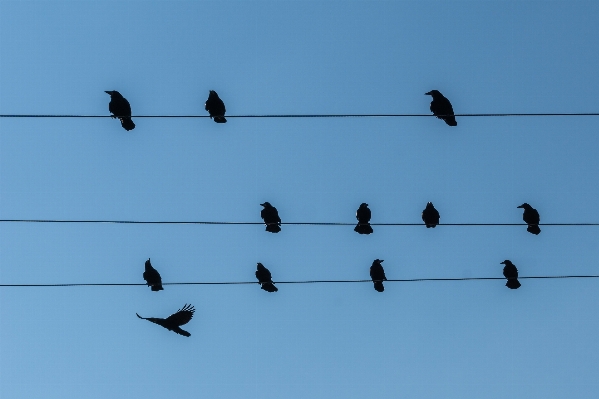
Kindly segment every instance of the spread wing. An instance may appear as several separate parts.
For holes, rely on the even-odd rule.
[[[195,311],[194,307],[191,305],[185,304],[185,306],[170,316],[165,320],[172,325],[180,326],[188,323],[192,318]]]

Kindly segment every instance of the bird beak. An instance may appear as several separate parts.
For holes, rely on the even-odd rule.
[[[427,92],[427,93],[424,94],[426,95],[431,95],[431,92]]]
[[[384,260],[380,260],[381,263],[385,261]]]
[[[259,205],[264,206],[265,206],[265,203],[263,203]]]
[[[499,264],[506,264],[506,262],[504,261]]]
[[[104,92],[110,95],[113,93],[110,91],[106,91]]]
[[[516,208],[522,208],[525,206],[521,205]]]

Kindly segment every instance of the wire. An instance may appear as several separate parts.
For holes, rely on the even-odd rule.
[[[71,287],[94,286],[148,286],[144,283],[63,283],[61,284],[0,284],[0,287]],[[385,283],[392,282],[415,282],[438,281],[470,281],[493,280],[507,280],[503,277],[468,277],[466,278],[427,278],[405,279],[394,279],[384,280]],[[284,281],[272,282],[275,284],[303,284],[326,283],[372,283],[374,280],[303,280],[299,281]],[[161,283],[163,285],[234,285],[257,284],[257,281],[245,281],[243,282],[187,282]],[[599,278],[599,275],[565,275],[561,276],[523,276],[517,278],[519,279],[569,279],[592,278]]]
[[[42,219],[0,219],[0,223],[91,223],[114,224],[151,224],[196,225],[264,225],[264,222],[234,222],[212,221],[142,221],[120,220],[64,220]],[[524,223],[439,223],[438,226],[528,226]],[[280,225],[303,225],[326,226],[355,226],[357,223],[337,222],[285,222]],[[599,223],[540,223],[539,226],[599,226]],[[424,222],[419,223],[370,223],[371,226],[424,226]]]
[[[267,114],[265,115],[226,115],[226,118],[333,118],[356,117],[435,117],[435,115],[429,114],[303,114],[289,114],[271,115]],[[451,115],[457,117],[511,117],[518,116],[527,117],[538,116],[542,117],[547,116],[599,116],[599,113],[486,113],[482,114],[459,114]],[[120,116],[102,115],[72,115],[26,114],[1,114],[0,118],[117,118]],[[138,118],[210,118],[210,115],[134,115],[123,117]],[[441,118],[447,115],[440,115]]]

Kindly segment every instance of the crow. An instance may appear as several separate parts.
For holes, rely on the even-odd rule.
[[[523,219],[528,225],[527,231],[533,234],[538,235],[541,231],[538,225],[540,221],[540,217],[538,211],[531,206],[526,202],[516,208],[523,208],[524,210],[523,215]]]
[[[422,213],[422,218],[427,228],[435,228],[439,223],[440,216],[438,212],[433,205],[432,202],[428,202],[425,208]]]
[[[226,111],[224,103],[219,97],[217,93],[213,90],[210,90],[208,99],[205,104],[205,110],[209,112],[211,120],[213,118],[216,123],[226,123],[227,121],[224,116]]]
[[[278,290],[274,285],[270,271],[260,263],[257,263],[257,271],[255,272],[256,278],[257,278],[262,289],[268,292],[277,292]]]
[[[370,275],[372,280],[374,284],[374,289],[379,292],[384,292],[383,281],[387,279],[383,268],[381,264],[384,260],[375,259],[370,268]]]
[[[370,234],[374,232],[369,222],[371,218],[371,212],[366,203],[362,203],[358,209],[356,213],[356,219],[358,220],[358,224],[355,226],[354,230],[360,234]]]
[[[165,319],[161,318],[145,318],[136,313],[138,318],[150,321],[178,334],[188,337],[192,334],[186,331],[181,329],[180,326],[187,324],[192,318],[195,311],[194,307],[191,305],[185,304],[185,306],[172,315]]]
[[[442,119],[450,126],[458,126],[454,116],[454,112],[451,104],[449,100],[445,97],[437,90],[432,90],[424,94],[427,95],[431,95],[433,99],[430,106],[430,109],[437,118]]]
[[[518,280],[518,271],[515,265],[509,260],[505,260],[505,261],[500,263],[505,265],[503,271],[504,277],[508,280],[506,286],[511,289],[518,289],[521,285]]]
[[[148,286],[150,286],[152,291],[158,291],[163,290],[160,273],[154,268],[153,269],[149,258],[145,263],[145,270],[142,277],[146,280]]]
[[[131,118],[131,108],[129,102],[117,91],[104,91],[111,96],[111,100],[109,103],[109,110],[112,114],[114,118],[118,118],[120,121],[123,128],[128,131],[132,130],[136,127]]]
[[[261,218],[263,219],[266,226],[266,231],[273,233],[277,233],[281,231],[281,220],[278,214],[277,209],[268,202],[263,202],[265,203],[259,204],[264,207],[261,211]]]

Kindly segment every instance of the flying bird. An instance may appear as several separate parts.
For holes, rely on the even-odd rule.
[[[518,289],[521,285],[518,280],[518,271],[515,265],[509,260],[506,260],[500,263],[505,265],[502,273],[507,280],[506,286],[511,289]]]
[[[270,271],[260,263],[257,263],[257,271],[255,272],[256,278],[257,278],[262,289],[268,292],[276,292],[279,290],[274,285]]]
[[[425,208],[422,213],[422,218],[427,228],[435,228],[439,223],[440,216],[438,212],[433,205],[432,202],[428,202]]]
[[[109,103],[109,111],[113,114],[112,118],[118,118],[120,121],[123,128],[128,131],[132,130],[136,127],[131,118],[131,108],[129,102],[117,91],[104,91],[112,97]]]
[[[355,226],[354,230],[360,234],[370,234],[374,232],[369,222],[371,218],[371,212],[369,208],[367,203],[362,203],[358,209],[356,213],[356,219],[358,220],[358,224]]]
[[[437,90],[433,90],[424,94],[432,96],[432,103],[431,101],[430,109],[437,118],[442,119],[450,126],[458,126],[454,116],[454,112],[451,104],[449,100],[445,97]]]
[[[178,334],[188,337],[192,334],[180,328],[180,326],[187,324],[192,318],[195,311],[194,307],[191,305],[185,304],[185,306],[172,315],[165,319],[161,318],[145,318],[136,313],[138,318],[150,321]]]
[[[205,110],[209,112],[211,120],[213,118],[216,123],[226,123],[227,121],[224,116],[226,111],[224,103],[219,97],[217,93],[213,90],[210,90],[208,99],[205,103]]]
[[[162,284],[161,277],[159,273],[156,269],[152,267],[150,260],[149,258],[145,263],[145,270],[143,274],[143,277],[146,282],[148,286],[150,286],[152,291],[158,291],[163,290]]]
[[[383,280],[387,280],[382,264],[381,264],[384,260],[375,259],[370,268],[370,275],[372,280],[374,284],[374,289],[379,292],[384,292]]]
[[[516,208],[524,208],[523,217],[524,222],[528,224],[527,231],[533,234],[537,235],[542,231],[539,227],[540,217],[538,211],[531,206],[526,202]]]
[[[266,231],[273,233],[277,233],[281,231],[281,220],[278,214],[277,209],[268,202],[264,202],[266,203],[259,204],[264,207],[261,211],[261,218],[263,219],[266,226]]]

